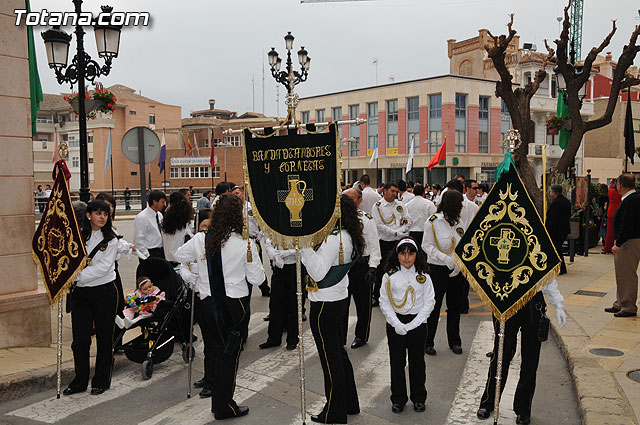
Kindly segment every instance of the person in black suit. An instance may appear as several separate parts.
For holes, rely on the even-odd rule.
[[[604,310],[611,313],[618,317],[637,317],[637,305],[638,281],[637,270],[640,259],[640,220],[638,220],[638,212],[640,208],[640,195],[635,188],[635,178],[630,174],[626,173],[619,176],[616,189],[622,197],[622,202],[616,211],[613,220],[613,227],[615,242],[613,249],[617,289],[616,300],[611,307]]]
[[[546,227],[550,237],[562,261],[561,265],[560,274],[566,274],[567,270],[562,251],[562,246],[570,231],[570,225],[571,205],[569,200],[562,194],[562,186],[558,185],[551,185],[551,196],[553,200],[547,212]]]

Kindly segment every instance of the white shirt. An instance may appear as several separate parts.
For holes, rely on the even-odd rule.
[[[367,213],[372,214],[373,205],[381,199],[381,197],[376,190],[373,189],[369,186],[368,186],[362,190],[362,202],[360,206],[361,210]]]
[[[406,191],[403,193],[398,193],[398,199],[406,205],[408,202],[415,198],[415,196],[413,193]]]
[[[301,249],[301,259],[306,268],[307,272],[312,279],[317,282],[322,280],[326,275],[331,267],[339,264],[339,248],[340,238],[338,234],[332,234],[322,243],[317,251],[310,248]],[[349,281],[347,272],[340,282],[335,285],[328,288],[323,288],[313,292],[308,292],[308,297],[311,302],[329,302],[342,300],[348,297],[348,285]],[[353,249],[351,237],[344,228],[341,232],[344,257],[344,263],[350,262]]]
[[[268,256],[275,266],[279,268],[283,268],[285,264],[296,264],[296,249],[291,249],[285,250],[276,248],[270,239],[266,238],[264,244],[264,248]]]
[[[399,240],[402,236],[407,236],[412,222],[411,216],[408,214],[407,210],[402,202],[395,199],[392,202],[388,202],[383,198],[374,204],[372,215],[376,223],[379,237],[382,241],[394,241]]]
[[[77,282],[77,287],[93,287],[105,284],[114,281],[116,277],[115,270],[115,262],[118,256],[119,242],[117,238],[113,238],[108,243],[104,251],[99,249],[91,260],[91,265],[86,266],[79,275]],[[86,243],[87,254],[90,254],[97,245],[104,239],[102,230],[92,231],[90,238]]]
[[[362,256],[369,256],[368,267],[378,267],[381,260],[381,254],[377,226],[372,216],[368,213],[364,213],[359,217],[363,227],[363,236],[365,240],[365,247]]]
[[[156,212],[148,206],[137,215],[134,221],[134,244],[139,251],[147,257],[149,254],[148,249],[162,247],[162,237],[156,217],[157,217],[161,227],[162,221],[162,215],[160,212]]]
[[[252,255],[252,262],[247,262],[247,240],[243,240],[241,236],[236,233],[231,233],[230,237],[224,244],[221,249],[223,274],[225,282],[225,288],[226,296],[232,298],[240,298],[250,295],[246,281],[254,285],[259,285],[264,281],[265,277],[264,269],[258,253],[257,247],[253,241],[249,239]],[[179,248],[174,254],[176,261],[183,263],[196,262],[199,277],[198,286],[202,299],[210,295],[209,277],[205,246],[205,232],[199,232],[189,241]]]
[[[435,295],[431,279],[427,274],[418,274],[414,265],[409,270],[400,265],[400,269],[390,275],[388,273],[383,276],[379,300],[381,310],[384,314],[388,323],[393,327],[401,323],[396,314],[400,314],[404,315],[415,314],[416,316],[412,321],[406,324],[407,330],[411,330],[426,322],[435,304]],[[393,297],[395,304],[400,304],[409,288],[414,288],[415,300],[409,291],[407,296],[405,305],[399,308],[393,306],[388,297]],[[421,284],[417,279],[424,280]]]
[[[466,195],[463,195],[463,202],[462,209],[460,214],[461,218],[461,222],[463,225],[464,232],[467,230],[479,208],[476,204],[468,199]]]
[[[130,258],[130,253],[131,255],[132,251],[130,244],[123,238],[119,238],[118,241],[118,254],[116,257],[116,261],[120,261],[122,253],[127,254],[128,258]],[[116,236],[120,236],[120,235],[116,228],[112,226],[112,230],[113,232]]]
[[[177,262],[174,256],[175,251],[182,246],[185,242],[185,236],[193,237],[193,231],[190,225],[188,224],[183,228],[177,231],[173,234],[169,234],[162,231],[162,238],[164,250],[165,258],[168,261],[172,261]]]
[[[405,205],[409,214],[412,218],[413,222],[409,230],[413,232],[423,232],[426,220],[434,214],[437,209],[433,202],[421,196],[415,197]]]
[[[478,205],[482,205],[486,199],[488,195],[486,192],[482,194],[484,195],[476,195],[475,199],[475,203]]]
[[[463,223],[461,222],[454,226],[450,226],[448,222],[444,219],[444,214],[441,212],[435,214],[425,222],[422,247],[427,256],[428,263],[436,265],[443,265],[454,271],[453,276],[457,275],[459,271],[453,260],[455,247],[460,240],[464,232]],[[442,251],[436,246],[436,238],[439,245]],[[434,228],[435,230],[435,239],[434,236]]]

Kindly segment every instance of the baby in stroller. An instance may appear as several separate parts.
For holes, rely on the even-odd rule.
[[[125,302],[127,306],[123,311],[124,319],[118,316],[116,318],[116,324],[122,329],[127,329],[140,320],[151,316],[160,301],[165,299],[165,293],[153,284],[153,283],[147,276],[139,276],[136,281],[136,290],[134,293],[127,295]]]

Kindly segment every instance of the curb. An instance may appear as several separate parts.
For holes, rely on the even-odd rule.
[[[603,369],[598,360],[581,354],[589,339],[572,317],[568,314],[567,325],[568,329],[561,331],[553,321],[551,329],[559,347],[567,361],[569,369],[573,382],[580,413],[582,425],[637,425],[633,408],[613,374]]]
[[[3,402],[27,396],[47,390],[53,390],[51,395],[55,394],[57,379],[56,366],[49,366],[43,368],[31,370],[30,372],[20,372],[2,377],[0,383],[0,402]],[[75,373],[73,361],[67,361],[62,363],[61,372],[61,392],[66,387],[66,383],[73,379]],[[113,370],[115,371],[122,368],[132,363],[123,355],[116,355]]]

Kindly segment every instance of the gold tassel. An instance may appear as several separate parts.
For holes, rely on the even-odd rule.
[[[339,263],[340,265],[344,264],[344,252],[342,240],[341,229],[342,231],[341,224],[341,219],[340,217],[339,232],[340,243],[339,246]]]
[[[250,243],[250,239],[247,239],[247,262],[251,263],[252,261],[253,263],[252,252]]]

